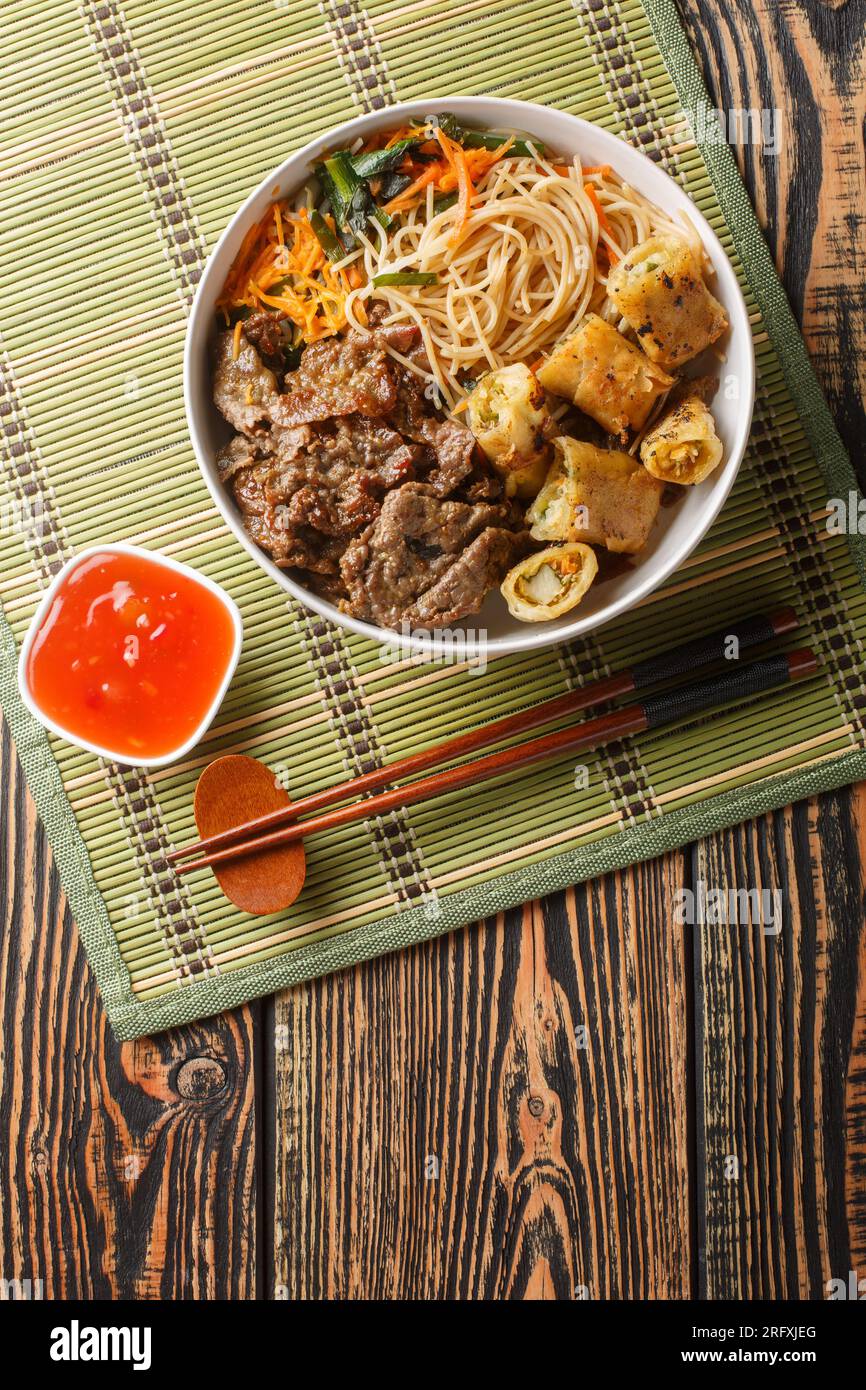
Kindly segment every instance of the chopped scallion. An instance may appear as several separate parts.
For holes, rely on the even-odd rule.
[[[372,285],[376,287],[392,285],[392,286],[429,285],[437,283],[438,277],[435,272],[421,272],[399,271],[382,273],[373,277]]]
[[[345,251],[338,238],[318,210],[314,209],[310,213],[310,224],[328,260],[334,262],[341,260],[345,255]]]

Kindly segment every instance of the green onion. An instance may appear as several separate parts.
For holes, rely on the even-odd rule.
[[[314,209],[309,214],[310,224],[328,260],[332,262],[340,261],[345,255],[345,250],[337,237],[318,210]]]
[[[343,201],[333,180],[325,165],[321,164],[317,168],[316,172],[321,186],[323,196],[329,206],[337,228],[337,234],[346,251],[354,249],[356,243],[354,238],[344,221],[344,206]]]
[[[466,148],[483,148],[487,150],[495,150],[508,139],[508,135],[469,130],[464,132],[461,142]],[[541,142],[532,140],[532,149],[525,139],[515,138],[508,151],[508,156],[531,156],[535,154],[544,155],[545,147]]]
[[[372,151],[349,157],[355,175],[363,181],[384,173],[393,171],[402,160],[409,149],[418,144],[421,137],[407,137],[397,142],[389,148]]]
[[[329,199],[332,191],[336,198],[336,207],[332,201],[332,211],[339,230],[353,235],[363,230],[366,225],[372,199],[367,184],[356,175],[349,155],[343,150],[328,159],[323,166],[330,180]]]
[[[393,218],[382,208],[374,204],[371,210],[370,215],[371,219],[376,221],[383,229],[387,230],[391,226]]]
[[[508,134],[462,128],[452,113],[444,113],[427,117],[419,124],[425,124],[440,128],[448,137],[455,140],[465,148],[483,148],[489,150],[495,150],[508,138]],[[509,149],[509,155],[528,156],[545,153],[545,147],[542,142],[532,139],[532,149],[527,139],[517,137]]]
[[[345,151],[341,151],[326,160],[324,166],[339,197],[345,205],[349,204],[361,182],[355,173],[352,165],[350,156]]]
[[[437,283],[438,277],[435,272],[421,272],[400,271],[379,274],[373,277],[372,283],[374,287],[392,285],[396,286],[403,285],[429,285]]]
[[[452,139],[459,140],[463,132],[455,116],[451,113],[440,113],[426,116],[419,121],[413,121],[412,124],[441,129],[445,135]]]
[[[458,200],[458,195],[455,191],[454,193],[441,194],[434,197],[433,204],[433,212],[434,216],[448,209],[456,204]]]
[[[403,173],[393,173],[383,179],[378,191],[378,195],[386,204],[405,190],[412,181],[411,176]]]

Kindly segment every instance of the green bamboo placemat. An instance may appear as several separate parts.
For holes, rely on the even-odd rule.
[[[221,0],[13,0],[4,7],[0,253],[0,421],[6,460],[0,533],[2,701],[116,1034],[130,1039],[446,931],[525,899],[681,844],[734,821],[864,776],[862,644],[866,627],[862,539],[827,533],[828,498],[846,497],[854,482],[727,147],[693,140],[708,102],[670,0],[367,0],[256,0],[242,5]],[[599,123],[646,151],[685,185],[741,267],[755,338],[760,380],[752,443],[735,490],[712,532],[679,574],[626,618],[569,647],[492,662],[486,673],[386,659],[377,647],[288,604],[222,526],[198,473],[185,427],[180,372],[186,317],[207,251],[248,191],[292,148],[353,114],[390,101],[446,93],[498,94],[553,104]],[[824,664],[821,678],[703,722],[621,742],[589,757],[586,787],[569,761],[316,839],[309,847],[307,888],[293,910],[266,920],[237,914],[208,877],[179,883],[160,861],[167,848],[192,836],[192,791],[200,766],[222,751],[243,750],[267,761],[300,794],[460,730],[469,708],[479,721],[515,709],[746,613],[792,603]],[[245,653],[218,721],[193,759],[149,776],[108,765],[47,735],[24,713],[15,691],[15,651],[46,581],[71,550],[123,538],[181,557],[227,587],[244,611]]]

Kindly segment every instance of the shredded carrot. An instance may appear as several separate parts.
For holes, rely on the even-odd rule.
[[[600,227],[610,235],[613,235],[613,229],[603,209],[595,189],[592,185],[588,184],[584,186],[584,191],[592,203],[596,211]]]
[[[595,174],[599,174],[606,177],[610,175],[611,171],[611,166],[607,165],[599,165],[595,166],[588,166],[582,169],[582,175],[586,176]],[[574,169],[574,165],[569,165],[553,164],[552,166],[555,172],[560,175],[566,177],[570,175]]]
[[[233,337],[232,354],[233,359],[236,360],[240,354],[240,340],[243,327],[243,321],[239,318],[234,329]]]
[[[541,355],[532,362],[533,363],[528,364],[528,368],[531,372],[535,373],[545,360],[544,355]]]
[[[222,299],[230,303],[237,286],[241,279],[250,255],[257,244],[262,230],[262,224],[259,223],[250,228],[246,234],[236,257],[230,269],[222,294]]]
[[[491,151],[483,148],[464,150],[465,157],[470,179],[475,186],[494,164],[504,156],[513,143],[514,137],[509,137],[503,144]],[[441,192],[450,192],[459,186],[455,168],[449,168],[442,176],[437,185]]]
[[[385,143],[384,148],[388,149],[401,140],[417,133],[410,126],[406,125],[397,128]]]
[[[469,404],[469,398],[466,397],[455,405],[452,411],[453,415],[459,414],[467,408]]]
[[[329,263],[309,220],[306,209],[294,213],[285,202],[272,207],[261,221],[247,233],[230,272],[216,307],[225,313],[245,306],[254,310],[264,307],[280,311],[300,329],[305,340],[310,342],[335,334],[346,326],[345,303],[351,282]],[[238,328],[234,342],[239,346]]]
[[[396,212],[404,211],[413,205],[417,195],[421,192],[431,183],[435,184],[448,167],[439,162],[427,166],[422,174],[409,185],[399,194],[385,204],[384,211],[390,215]]]
[[[383,148],[385,144],[384,132],[377,132],[367,139],[360,147],[360,152],[369,152]]]
[[[465,163],[465,170],[470,186],[470,200],[475,186],[494,164],[507,153],[514,141],[514,136],[509,136],[497,149],[473,148],[467,150],[446,136],[441,140],[438,129],[435,134],[440,147],[445,154],[447,163],[440,160],[422,166],[412,183],[385,205],[385,211],[392,215],[408,211],[422,202],[422,195],[431,182],[439,192],[446,193],[460,189],[462,176],[460,168],[461,160]],[[407,169],[420,167],[407,161]]]
[[[591,184],[584,184],[584,191],[592,202],[597,214],[600,228],[611,238],[615,238],[614,229],[603,209],[595,189]],[[618,251],[608,243],[600,243],[599,249],[604,249],[611,265],[620,259]]]
[[[458,191],[457,216],[454,229],[449,238],[449,245],[456,246],[462,238],[470,210],[474,189],[467,164],[465,150],[445,134],[438,126],[435,131],[435,136],[452,170],[456,176]]]

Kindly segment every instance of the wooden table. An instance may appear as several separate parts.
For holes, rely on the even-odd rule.
[[[653,1297],[823,1297],[826,1279],[866,1268],[866,934],[863,927],[866,785],[799,804],[646,865],[528,905],[522,910],[176,1033],[121,1046],[113,1041],[5,727],[0,752],[4,806],[0,884],[5,926],[2,941],[3,1056],[0,1128],[2,1275],[43,1279],[45,1297],[486,1298]],[[782,143],[775,158],[751,146],[737,154],[842,433],[862,468],[866,374],[866,181],[864,173],[866,10],[860,0],[679,0],[715,102],[722,108],[778,108]],[[788,909],[779,937],[754,929],[674,926],[671,893],[702,881],[712,887],[783,888]]]

